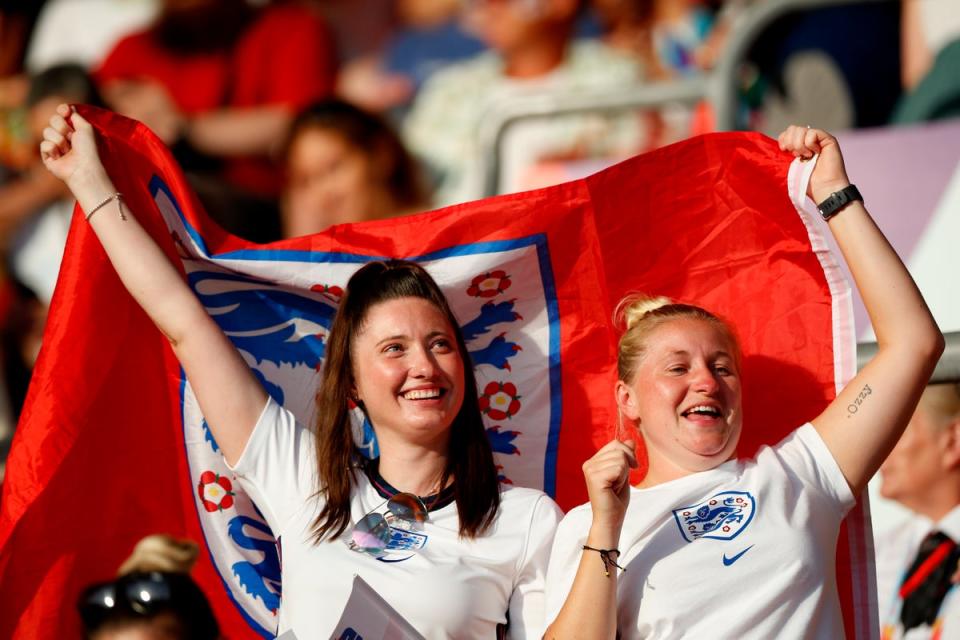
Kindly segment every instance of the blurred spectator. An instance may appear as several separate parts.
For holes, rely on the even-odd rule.
[[[0,185],[4,182],[10,173],[29,165],[36,153],[26,127],[26,113],[24,105],[29,87],[29,78],[22,74],[0,78]]]
[[[286,181],[281,200],[283,237],[295,237],[315,233],[335,224],[385,218],[428,208],[428,201],[417,166],[395,133],[383,119],[342,101],[331,100],[313,105],[298,116],[291,129],[285,152]]]
[[[393,27],[393,15],[392,7],[397,0],[302,0],[302,3],[321,15],[329,25],[336,44],[337,58],[342,61],[348,61],[377,51],[389,37]]]
[[[960,557],[957,543],[960,539],[960,384],[950,383],[929,386],[924,392],[917,409],[900,440],[880,469],[882,481],[880,492],[883,497],[897,501],[915,513],[911,519],[877,538],[876,545],[879,608],[882,619],[882,637],[886,640],[948,638],[960,637],[960,590],[953,590],[950,579]]]
[[[7,168],[22,166],[33,152],[26,137],[21,108],[29,83],[23,73],[23,54],[36,15],[43,3],[29,0],[7,0],[0,3],[0,184],[5,180]]]
[[[938,54],[946,47],[960,37],[960,12],[955,0],[901,0],[901,41],[902,53],[901,76],[903,87],[906,91],[912,91],[930,71]]]
[[[12,415],[16,419],[25,395],[31,371],[39,351],[48,308],[55,287],[74,204],[72,196],[42,166],[38,154],[33,153],[28,164],[0,186],[0,249],[13,282],[2,332],[3,371]],[[53,67],[31,77],[25,112],[25,128],[35,151],[43,130],[58,104],[65,102],[99,104],[99,97],[91,79],[81,67],[73,64]]]
[[[600,42],[570,40],[580,3],[576,0],[471,0],[467,7],[469,23],[491,50],[470,60],[447,67],[426,80],[405,123],[404,134],[410,149],[426,160],[439,178],[438,205],[459,202],[484,195],[482,159],[477,138],[479,125],[494,108],[520,96],[531,96],[551,91],[614,91],[641,80],[641,67],[633,60]],[[608,118],[593,113],[539,119],[513,128],[506,140],[501,171],[503,192],[544,185],[535,168],[543,160],[587,158],[599,155],[626,156],[636,151],[641,139],[638,122],[634,117]]]
[[[116,580],[90,585],[80,596],[77,605],[83,625],[84,637],[90,640],[116,640],[136,638],[144,640],[214,640],[220,637],[219,627],[208,602],[202,591],[188,575],[198,555],[198,546],[190,540],[179,540],[163,535],[154,535],[140,540],[131,556],[124,563]]]
[[[366,109],[379,112],[402,107],[408,104],[425,80],[436,71],[451,63],[474,56],[485,48],[481,42],[463,29],[460,18],[462,9],[461,0],[394,0],[394,10],[398,24],[395,30],[380,52],[355,58],[343,68],[338,84],[338,92],[348,100]]]
[[[37,73],[52,66],[62,64],[77,64],[89,70],[100,65],[107,54],[120,38],[143,28],[153,20],[159,8],[160,0],[47,0],[39,14],[27,47],[25,65],[27,72]]]
[[[295,3],[276,3],[257,9],[240,0],[163,0],[159,17],[150,28],[119,41],[96,74],[107,102],[118,111],[146,123],[171,147],[186,170],[213,172],[222,161],[222,175],[233,185],[260,195],[276,195],[280,185],[279,170],[268,160],[298,110],[331,92],[335,69],[325,26],[316,13]]]
[[[74,203],[72,196],[58,184],[49,180],[38,156],[34,154],[31,164],[15,179],[0,188],[0,239],[7,254],[13,275],[34,294],[44,306],[49,304],[55,286]],[[26,121],[33,149],[37,148],[43,130],[60,103],[83,103],[99,106],[102,102],[90,77],[81,66],[66,64],[51,67],[31,76],[29,92],[26,101]]]
[[[901,77],[903,88],[907,93],[900,102],[892,118],[893,122],[900,124],[960,116],[960,8],[955,0],[902,0],[901,39],[902,52]]]
[[[713,67],[720,44],[712,37],[718,10],[713,4],[694,0],[592,0],[592,4],[604,27],[606,42],[615,48],[637,55],[645,64],[650,79],[667,79]]]
[[[117,572],[118,576],[134,572],[148,572],[189,573],[199,556],[199,546],[190,539],[178,539],[165,534],[153,534],[142,539],[136,544],[130,556],[122,563]]]
[[[23,68],[23,58],[27,43],[38,13],[44,4],[43,0],[6,0],[0,4],[0,78],[20,74]]]
[[[667,81],[708,71],[712,69],[721,51],[735,14],[742,9],[743,0],[729,1],[721,7],[719,2],[706,2],[695,0],[590,0],[604,28],[604,41],[618,50],[636,57],[644,65],[649,79]],[[683,104],[665,104],[658,112],[649,114],[649,125],[657,131],[657,144],[667,144],[695,135],[716,130],[709,104],[705,101],[694,107]]]

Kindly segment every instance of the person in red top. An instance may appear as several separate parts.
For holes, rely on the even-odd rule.
[[[279,188],[279,173],[267,157],[283,139],[296,112],[332,92],[335,73],[332,44],[324,22],[315,12],[294,3],[277,3],[258,10],[236,0],[164,0],[161,14],[151,26],[120,41],[94,74],[108,103],[119,112],[144,122],[175,150],[175,154],[188,170],[216,171],[230,183],[259,195],[274,196]]]

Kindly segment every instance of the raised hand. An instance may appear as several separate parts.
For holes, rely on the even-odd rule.
[[[169,341],[200,403],[201,409],[228,463],[233,464],[238,460],[266,402],[268,395],[243,358],[209,315],[167,256],[140,224],[136,214],[122,198],[100,159],[95,131],[92,125],[68,105],[61,104],[45,130],[40,148],[42,162],[52,174],[66,183],[83,212],[88,214],[109,201],[116,200],[114,215],[87,216],[87,220],[125,287]]]
[[[43,139],[40,145],[40,154],[45,167],[55,176],[73,188],[78,181],[106,175],[99,157],[94,130],[87,121],[68,105],[60,104],[43,133]]]
[[[618,575],[617,566],[609,566],[607,558],[620,564],[619,540],[630,497],[629,471],[637,466],[634,441],[612,440],[582,465],[592,510],[592,523],[586,538],[574,580],[569,593],[557,617],[544,634],[544,638],[602,638],[611,640],[617,636],[617,595]],[[599,550],[608,555],[597,555]]]
[[[592,457],[583,464],[583,471],[593,514],[594,524],[618,529],[622,524],[629,502],[630,492],[629,477],[630,469],[638,467],[635,452],[635,441],[629,440],[624,442],[613,440],[603,447]]]
[[[861,492],[900,436],[943,349],[943,338],[919,291],[899,257],[871,218],[862,201],[855,200],[847,204],[838,214],[831,217],[828,227],[841,251],[870,317],[877,339],[878,351],[868,365],[862,368],[821,414],[811,421],[836,461],[854,494]],[[817,204],[850,184],[837,140],[824,130],[790,126],[778,138],[780,148],[804,159],[820,154],[808,185],[808,194]]]
[[[810,179],[807,194],[816,203],[823,201],[833,193],[849,185],[848,179],[839,145],[835,137],[823,130],[792,125],[780,134],[778,138],[779,145],[782,150],[791,152],[798,157],[805,159],[812,158],[814,154],[821,154]]]

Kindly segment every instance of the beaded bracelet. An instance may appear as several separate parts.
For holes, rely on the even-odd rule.
[[[122,203],[122,193],[116,192],[105,199],[90,210],[85,216],[85,220],[89,222],[92,216],[108,204],[114,200],[116,200],[118,205],[118,212],[121,220],[126,220],[126,217],[123,212]]]
[[[627,570],[618,564],[610,555],[615,553],[618,558],[621,552],[617,549],[600,549],[591,547],[587,545],[583,545],[581,549],[585,550],[594,551],[599,553],[604,566],[605,577],[610,577],[610,567],[613,566],[625,572]]]

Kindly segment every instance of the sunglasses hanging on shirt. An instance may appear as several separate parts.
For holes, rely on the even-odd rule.
[[[402,529],[405,522],[407,527],[425,522],[428,516],[428,511],[422,500],[417,496],[411,493],[398,493],[385,502],[388,511],[386,515],[379,513],[379,509],[383,507],[383,503],[370,512],[363,516],[351,530],[351,538],[348,544],[351,550],[377,556],[381,555],[388,547],[391,537],[391,523],[400,524]]]

